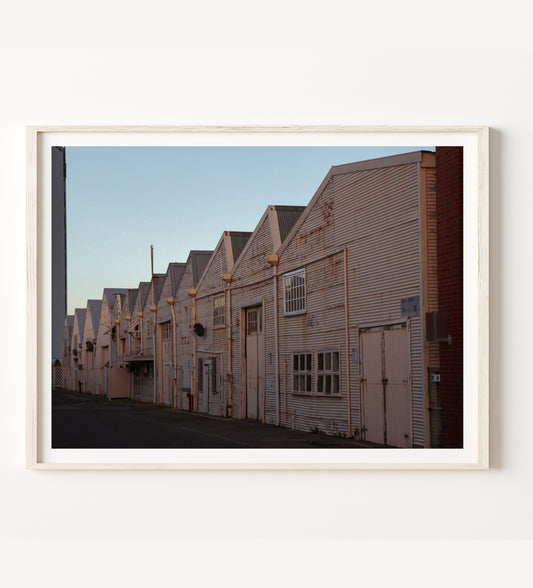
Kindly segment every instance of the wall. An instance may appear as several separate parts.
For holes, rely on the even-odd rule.
[[[0,351],[2,359],[0,429],[0,535],[8,540],[146,539],[532,539],[533,443],[531,428],[530,331],[531,271],[533,199],[533,177],[529,172],[533,138],[531,68],[533,61],[528,18],[520,18],[522,6],[510,0],[502,12],[499,3],[456,3],[406,7],[405,3],[355,5],[349,2],[315,3],[273,3],[258,16],[242,3],[164,7],[172,12],[162,19],[160,6],[131,5],[126,13],[122,3],[94,3],[88,12],[83,4],[19,2],[0,23],[2,46],[14,48],[0,53],[0,147],[2,308],[9,308]],[[24,470],[24,307],[25,147],[24,124],[93,124],[97,123],[204,124],[491,124],[491,467],[490,471],[249,472],[59,472]],[[439,544],[419,551],[421,567],[406,565],[414,551],[384,544],[381,558],[362,558],[369,548],[337,549],[324,570],[317,549],[295,550],[294,560],[308,586],[319,580],[348,581],[336,573],[349,560],[356,579],[369,581],[367,565],[374,563],[385,577],[395,572],[395,585],[413,577],[428,561],[447,564],[439,573],[441,582],[456,578],[457,570],[449,562],[466,565],[482,584],[484,578],[509,582],[527,560],[504,545],[500,551],[481,546],[483,558]],[[213,556],[214,565],[206,567],[208,551],[177,548],[170,553],[155,547],[123,574],[145,582],[151,572],[160,581],[173,553],[199,553],[196,569],[209,568],[221,576],[230,569],[248,569],[238,549]],[[37,546],[29,561],[17,547],[6,569],[18,571],[22,582],[54,572],[59,583],[69,577],[57,562],[58,550]],[[80,550],[108,569],[135,553],[135,545],[116,549],[97,542]],[[266,573],[257,581],[276,579],[264,560],[273,547],[252,543],[251,558]],[[94,47],[95,39],[112,49],[51,50],[46,47]],[[64,550],[86,570],[86,564],[71,547]],[[511,558],[504,577],[501,570],[502,553]],[[137,38],[162,49],[143,50]],[[278,561],[289,567],[286,550]],[[499,48],[487,50],[493,35]],[[188,508],[192,496],[200,507]],[[167,49],[180,43],[189,49]],[[240,566],[229,564],[232,555]]]

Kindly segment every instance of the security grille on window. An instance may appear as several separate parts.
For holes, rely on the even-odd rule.
[[[327,395],[338,395],[340,392],[340,378],[339,351],[324,351],[317,353],[317,393]]]
[[[293,354],[293,392],[300,393],[312,393],[312,353],[299,353],[297,354]]]
[[[284,288],[284,314],[287,315],[304,313],[306,309],[305,282],[305,269],[301,269],[296,271],[285,274],[283,278]]]
[[[215,327],[220,326],[224,326],[225,322],[225,296],[223,295],[217,297],[213,299],[213,326]]]

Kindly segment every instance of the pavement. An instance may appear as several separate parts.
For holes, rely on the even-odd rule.
[[[329,436],[319,433],[307,433],[252,421],[217,417],[138,402],[128,399],[113,399],[110,403],[106,398],[73,392],[55,390],[52,395],[52,448],[259,448],[366,448],[375,446],[350,439]]]

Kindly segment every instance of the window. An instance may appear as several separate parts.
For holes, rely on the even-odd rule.
[[[151,329],[152,329],[152,325],[150,320],[147,320],[146,323],[146,333],[147,337],[150,337],[152,332]]]
[[[213,299],[213,327],[221,326],[225,326],[225,296],[221,295]]]
[[[164,339],[170,339],[172,336],[172,323],[170,322],[166,322],[161,324],[161,338]]]
[[[340,372],[339,351],[321,351],[317,353],[317,393],[327,395],[339,395],[340,391]]]
[[[284,315],[300,314],[306,311],[305,275],[305,270],[303,267],[302,269],[288,273],[283,276],[284,292]]]
[[[293,355],[293,393],[312,393],[312,353],[298,353]]]

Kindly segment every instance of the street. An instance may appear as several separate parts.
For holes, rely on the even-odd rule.
[[[248,420],[230,419],[183,411],[127,399],[114,399],[111,403],[102,397],[63,391],[54,391],[52,397],[52,448],[59,448],[329,448],[351,448],[372,447],[368,444],[317,433],[306,433]]]

